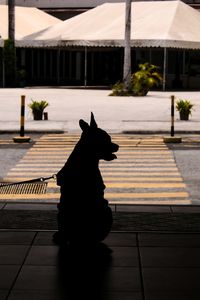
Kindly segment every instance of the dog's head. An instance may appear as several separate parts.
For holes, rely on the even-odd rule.
[[[80,128],[81,128],[83,132],[82,133],[81,140],[85,147],[88,151],[88,153],[90,153],[98,159],[103,159],[107,161],[110,161],[117,158],[117,156],[113,153],[118,151],[119,147],[119,146],[111,141],[111,138],[107,132],[99,128],[98,127],[93,114],[92,112],[91,115],[90,126],[88,123],[81,119],[79,122]]]

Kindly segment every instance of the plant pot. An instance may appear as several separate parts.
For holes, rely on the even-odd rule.
[[[142,91],[134,92],[133,91],[133,96],[146,96],[148,92],[148,90],[140,90]]]
[[[38,112],[33,112],[33,116],[34,120],[42,120],[43,116],[43,112],[41,111],[36,111]]]
[[[180,120],[189,120],[189,113],[181,113],[180,111]]]

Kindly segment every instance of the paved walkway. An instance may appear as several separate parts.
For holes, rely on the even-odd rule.
[[[199,278],[200,274],[200,207],[170,207],[171,213],[158,206],[129,206],[130,211],[122,207],[118,215],[114,212],[114,219],[113,230],[99,248],[81,244],[76,247],[58,247],[52,243],[52,235],[56,227],[56,214],[55,205],[39,204],[1,204],[0,217],[0,300],[70,300],[74,299],[121,300],[199,300],[200,296]]]
[[[20,109],[20,96],[25,94],[26,100],[25,127],[26,131],[35,132],[59,132],[63,131],[74,132],[80,132],[78,122],[81,117],[89,121],[91,110],[95,115],[99,126],[111,132],[119,133],[123,131],[132,131],[142,133],[169,133],[170,129],[170,125],[171,102],[170,97],[173,93],[177,98],[188,99],[195,105],[190,121],[179,121],[179,116],[177,111],[175,111],[175,131],[191,133],[200,133],[200,92],[175,92],[163,92],[155,91],[149,92],[146,97],[109,97],[110,90],[104,90],[71,89],[63,88],[25,88],[23,89],[1,89],[0,98],[0,110],[1,114],[0,125],[0,132],[19,131]],[[49,121],[33,121],[32,115],[28,105],[32,100],[44,100],[48,101],[50,105],[46,110],[49,117]]]
[[[52,244],[51,240],[53,232],[49,231],[28,231],[0,230],[0,300],[62,300],[73,299],[122,300],[189,300],[199,300],[200,294],[199,278],[200,274],[200,258],[199,254],[200,240],[200,234],[158,233],[124,232],[112,232],[101,247],[90,247],[86,245],[80,245],[76,247],[59,247]]]

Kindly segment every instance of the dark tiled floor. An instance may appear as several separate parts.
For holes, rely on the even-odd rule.
[[[112,232],[105,241],[104,245],[99,248],[82,245],[76,248],[68,247],[60,248],[51,242],[53,232],[47,231],[1,231],[0,232],[0,300],[66,300],[70,299],[119,300],[186,300],[200,300],[200,261],[199,257],[200,247],[200,234],[185,234]]]

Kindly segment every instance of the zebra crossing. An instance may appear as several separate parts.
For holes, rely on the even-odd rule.
[[[105,197],[112,204],[165,204],[169,205],[182,204],[190,204],[189,196],[184,182],[178,169],[172,153],[159,137],[137,137],[132,135],[112,134],[112,141],[119,144],[120,148],[117,154],[118,159],[110,162],[101,161],[100,166],[101,172],[106,186]],[[15,167],[11,169],[4,180],[14,182],[40,177],[47,177],[57,173],[66,161],[74,146],[79,139],[79,135],[55,134],[50,134],[41,136],[18,163]],[[1,198],[10,201],[29,201],[54,203],[58,202],[60,196],[59,192],[59,188],[56,184],[55,180],[49,180],[47,191],[45,194],[31,194],[11,195],[9,194],[1,195]]]

